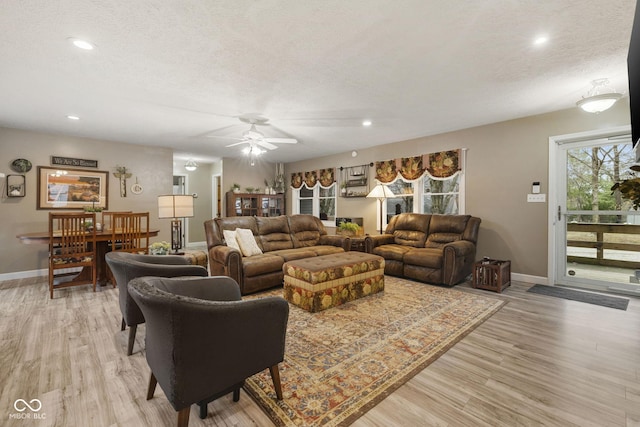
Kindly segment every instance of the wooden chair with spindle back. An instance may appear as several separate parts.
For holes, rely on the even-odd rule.
[[[74,286],[91,284],[95,293],[96,287],[97,273],[96,254],[95,213],[89,212],[56,213],[52,212],[49,215],[49,288],[50,298],[53,298],[53,290]],[[82,272],[70,280],[64,281],[60,278],[76,273],[69,273],[69,269],[82,267]],[[66,271],[58,273],[61,269]]]

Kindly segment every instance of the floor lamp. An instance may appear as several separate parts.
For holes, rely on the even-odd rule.
[[[171,236],[172,254],[177,255],[183,255],[179,251],[182,247],[182,220],[179,218],[194,217],[193,195],[162,195],[158,197],[158,217],[161,219],[171,218]]]
[[[380,229],[380,234],[383,234],[382,226],[383,222],[382,220],[383,212],[382,205],[384,200],[391,197],[395,197],[392,191],[385,185],[381,184],[377,184],[373,189],[366,197],[373,198],[377,198],[379,201],[379,206],[380,226],[379,231]]]

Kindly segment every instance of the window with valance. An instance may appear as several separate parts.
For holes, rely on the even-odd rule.
[[[376,162],[375,167],[375,179],[389,187],[396,197],[387,199],[383,211],[385,222],[393,215],[404,212],[436,213],[441,214],[454,214],[463,213],[464,209],[463,203],[464,199],[463,195],[464,183],[463,176],[464,150],[458,149],[440,152]]]
[[[322,169],[303,172],[291,173],[291,185],[293,196],[293,212],[303,214],[311,214],[318,217],[329,225],[335,221],[336,203],[336,168],[326,168]]]

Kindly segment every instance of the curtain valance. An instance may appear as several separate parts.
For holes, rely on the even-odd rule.
[[[292,173],[291,178],[291,187],[294,189],[298,189],[304,184],[308,189],[312,189],[317,185],[327,188],[334,184],[336,180],[335,168],[325,168],[327,169],[322,169],[304,172],[300,172]]]
[[[418,179],[426,174],[433,178],[440,179],[452,177],[461,170],[461,149],[451,150],[411,157],[400,158],[384,161],[375,162],[376,179],[382,183],[390,183],[397,179],[398,173],[404,180],[413,181]]]

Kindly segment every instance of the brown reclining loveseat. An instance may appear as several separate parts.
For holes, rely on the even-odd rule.
[[[365,240],[365,251],[385,258],[385,274],[403,277],[432,284],[452,286],[462,281],[471,274],[476,255],[476,246],[481,219],[468,215],[447,215],[408,213],[403,213],[392,217],[383,235],[367,236]]]
[[[284,284],[282,265],[287,261],[348,251],[350,247],[350,238],[328,234],[320,219],[311,215],[283,215],[275,217],[233,217],[217,218],[205,221],[204,225],[207,240],[210,271],[211,275],[225,275],[234,279],[240,286],[242,295],[248,294]],[[249,229],[262,253],[257,255],[243,256],[242,252],[226,245],[223,230]]]

